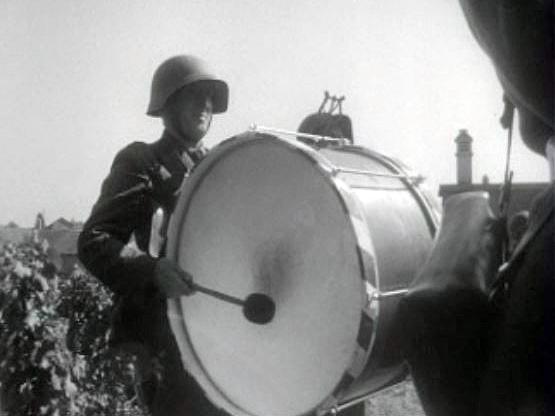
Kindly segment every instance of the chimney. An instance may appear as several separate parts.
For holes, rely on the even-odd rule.
[[[472,144],[473,138],[467,133],[466,129],[461,129],[455,140],[457,148],[456,156],[457,160],[457,184],[472,184]]]

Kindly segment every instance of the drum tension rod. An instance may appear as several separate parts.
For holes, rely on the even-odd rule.
[[[318,143],[322,142],[339,146],[344,146],[350,143],[349,139],[341,138],[335,138],[327,136],[310,134],[264,126],[261,126],[254,123],[249,126],[249,130],[254,132],[279,134],[287,136],[300,137],[311,139]],[[334,176],[340,173],[346,173],[370,176],[392,178],[410,181],[415,185],[418,185],[423,182],[425,178],[420,175],[408,175],[400,173],[386,173],[364,170],[341,168],[333,166],[332,169],[332,173]]]
[[[413,175],[411,176],[403,174],[393,173],[386,173],[363,170],[353,169],[334,167],[333,170],[335,174],[340,173],[344,173],[360,175],[381,177],[399,179],[403,179],[411,181],[416,184],[421,183],[424,179],[424,177],[420,175]]]
[[[282,129],[258,125],[254,123],[249,126],[249,130],[254,132],[279,134],[287,136],[300,137],[311,139],[318,143],[322,142],[336,145],[341,146],[350,143],[350,140],[346,138],[335,138],[327,136],[310,134]]]

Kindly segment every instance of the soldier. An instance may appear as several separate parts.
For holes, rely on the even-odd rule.
[[[170,328],[166,313],[166,299],[191,294],[193,290],[191,276],[171,261],[163,257],[163,242],[159,258],[148,252],[152,217],[157,210],[162,209],[167,219],[174,208],[183,179],[207,152],[201,141],[211,125],[212,115],[225,112],[228,104],[228,85],[210,73],[204,62],[195,57],[183,55],[169,58],[160,65],[153,76],[150,101],[147,114],[162,119],[164,128],[161,138],[153,143],[134,142],[125,147],[116,155],[109,173],[102,186],[100,195],[80,236],[78,244],[79,257],[85,267],[115,293],[116,311],[114,316],[112,341],[114,345],[132,347],[139,355],[143,397],[153,415],[217,415],[223,413],[209,402],[196,382],[184,370],[177,345]]]
[[[423,406],[430,416],[489,416],[493,415],[528,416],[555,415],[555,177],[551,176],[549,183],[530,205],[525,228],[507,261],[495,273],[497,245],[502,242],[494,228],[506,224],[485,220],[485,226],[473,227],[471,222],[480,220],[479,212],[450,210],[454,215],[449,227],[443,226],[428,264],[423,269],[416,283],[402,301],[403,328],[407,340],[407,357]],[[503,127],[512,129],[513,110],[517,110],[522,140],[529,148],[547,159],[552,176],[555,146],[554,94],[554,26],[553,0],[523,2],[516,0],[459,0],[472,32],[492,62],[505,94],[506,111],[501,120]],[[446,208],[443,219],[446,225],[449,212]],[[470,217],[457,225],[464,214]],[[479,231],[472,236],[473,228]]]
[[[473,0],[459,0],[470,28],[480,45],[491,59],[508,101],[514,105],[519,116],[521,137],[529,148],[547,159],[551,175],[549,184],[531,205],[527,228],[506,264],[500,278],[507,290],[504,314],[492,345],[492,355],[483,381],[478,415],[551,415],[555,413],[555,255],[555,169],[553,164],[555,160],[554,59],[554,0],[529,1],[499,0],[484,2]]]

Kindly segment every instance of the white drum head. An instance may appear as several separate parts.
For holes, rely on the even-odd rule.
[[[168,256],[176,260],[181,267],[191,273],[199,284],[243,299],[256,291],[269,295],[276,304],[275,318],[265,325],[254,324],[245,318],[240,307],[199,293],[169,303],[169,316],[186,367],[197,379],[211,400],[232,414],[267,416],[301,415],[315,409],[333,392],[352,363],[365,295],[360,261],[357,255],[357,241],[344,204],[337,189],[312,150],[271,138],[232,139],[216,148],[189,180],[170,224]]]

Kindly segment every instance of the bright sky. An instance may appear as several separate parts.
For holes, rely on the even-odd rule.
[[[504,166],[505,134],[497,123],[502,110],[501,91],[489,62],[471,36],[456,0],[327,0],[186,0],[141,1],[1,0],[0,11],[0,224],[13,220],[22,225],[32,225],[37,211],[43,211],[48,223],[61,216],[83,221],[88,215],[116,151],[133,140],[155,141],[161,132],[159,120],[145,116],[152,73],[162,60],[177,53],[193,53],[209,61],[230,84],[231,96],[229,112],[216,117],[206,142],[211,146],[246,129],[252,123],[296,130],[304,116],[317,110],[326,89],[337,95],[347,95],[342,109],[352,118],[356,143],[399,158],[427,177],[432,187],[455,180],[454,139],[460,129],[465,127],[474,138],[474,180],[479,181],[486,172],[492,181],[501,181]],[[546,181],[548,171],[542,159],[524,148],[517,136],[513,159],[516,181]]]

